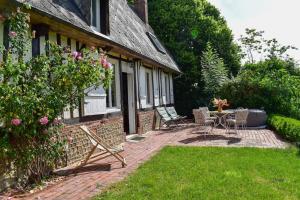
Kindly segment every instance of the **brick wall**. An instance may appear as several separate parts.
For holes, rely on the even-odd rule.
[[[96,132],[99,136],[101,138],[107,143],[112,146],[116,146],[122,144],[125,140],[125,134],[123,131],[123,117],[121,116],[112,118],[95,121],[86,122],[73,125],[67,125],[62,129],[64,139],[71,137],[72,139],[67,148],[66,154],[62,157],[62,161],[59,165],[59,167],[64,167],[64,166],[73,164],[85,158],[88,153],[91,149],[91,145],[92,145],[90,141],[86,135],[79,127],[81,125],[85,125],[92,130]],[[14,169],[7,173],[0,171],[0,192],[8,188],[13,186],[19,182],[17,177],[19,177]]]
[[[154,115],[155,117],[155,110],[152,110],[148,111],[138,111],[138,115],[139,123],[138,132],[139,134],[143,134],[152,130],[153,130],[154,125],[155,121]]]
[[[115,146],[119,145],[125,141],[125,134],[123,130],[123,119],[120,115],[120,117],[116,117],[108,119],[100,120],[96,121],[77,124],[75,125],[65,126],[63,130],[64,136],[73,138],[68,145],[67,152],[63,160],[65,161],[64,165],[70,165],[83,159],[88,154],[91,149],[92,145],[89,139],[83,131],[78,127],[84,124],[90,129],[97,133],[100,138],[103,139],[108,145]]]

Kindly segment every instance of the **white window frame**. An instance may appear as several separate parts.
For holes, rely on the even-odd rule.
[[[169,75],[167,74],[165,74],[165,84],[164,82],[165,86],[166,100],[166,104],[169,104],[170,102],[170,88]]]
[[[145,91],[146,101],[146,105],[147,107],[151,107],[153,104],[153,91],[152,76],[152,70],[145,68]],[[149,74],[149,91],[148,90],[147,83],[147,74]],[[150,95],[150,96],[151,97],[148,97],[148,92],[149,92]],[[150,103],[149,101],[148,103],[148,99],[149,98],[150,98]]]
[[[101,19],[100,15],[101,17],[100,12],[100,0],[96,0],[96,26],[93,25],[93,16],[94,18],[93,8],[94,4],[93,6],[93,0],[91,0],[91,25],[92,29],[100,33],[101,31],[101,21],[100,17]]]
[[[114,71],[113,72],[114,79],[113,80],[115,85],[115,89],[114,93],[115,91],[114,97],[115,95],[115,104],[113,107],[112,102],[113,102],[112,99],[112,84],[113,84],[112,82],[108,89],[109,94],[106,94],[106,98],[109,97],[108,104],[108,106],[106,103],[106,108],[109,109],[117,108],[118,104],[117,99],[117,82],[116,78],[117,80],[116,67],[117,67],[116,64],[112,63]]]

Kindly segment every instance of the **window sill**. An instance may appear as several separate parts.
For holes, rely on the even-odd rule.
[[[152,108],[154,106],[151,104],[146,104],[145,107],[142,108]]]
[[[93,32],[93,33],[97,35],[105,38],[110,40],[111,38],[109,36],[102,33],[97,29],[95,27],[91,27],[91,28]]]
[[[121,112],[121,109],[119,108],[107,108],[106,111],[107,112],[103,114],[111,113],[114,113]]]

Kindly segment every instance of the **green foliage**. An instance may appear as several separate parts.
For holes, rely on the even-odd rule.
[[[280,134],[287,139],[293,142],[300,142],[300,121],[295,119],[286,117],[279,115],[270,115],[268,119],[268,124]]]
[[[81,52],[71,52],[69,48],[65,47],[61,47],[53,43],[47,43],[48,49],[47,54],[42,55],[32,58],[26,62],[24,58],[27,53],[26,47],[31,37],[29,33],[29,15],[18,8],[17,13],[13,13],[7,22],[10,28],[9,39],[10,48],[4,51],[5,59],[0,66],[0,75],[1,79],[0,90],[0,117],[1,122],[0,133],[0,155],[1,165],[5,165],[4,169],[10,170],[8,166],[12,165],[18,170],[24,170],[29,175],[29,179],[33,181],[39,181],[47,170],[51,169],[59,157],[62,153],[64,143],[59,131],[59,122],[58,117],[67,105],[74,109],[78,106],[78,100],[84,96],[83,92],[86,88],[99,86],[101,84],[109,86],[112,75],[112,71],[107,63],[103,54],[100,55],[101,59],[95,57],[98,51],[85,49]]]
[[[202,75],[201,57],[209,41],[213,49],[215,49],[219,57],[223,59],[225,66],[229,73],[237,74],[240,66],[240,61],[239,48],[233,41],[232,31],[228,27],[226,22],[217,9],[206,0],[148,0],[149,14],[149,21],[151,25],[160,39],[171,53],[184,74],[175,79],[175,101],[180,113],[190,114],[191,110],[201,104],[208,103],[203,90],[204,86]]]
[[[136,0],[127,0],[128,4],[134,4],[134,1]]]
[[[219,58],[215,50],[211,47],[210,43],[208,43],[208,45],[206,49],[201,58],[201,64],[203,68],[202,71],[202,75],[204,80],[205,86],[205,91],[208,95],[209,99],[211,99],[216,96],[224,83],[228,80],[228,73],[221,58]]]
[[[245,32],[246,34],[245,36],[241,36],[239,40],[240,40],[244,52],[243,56],[247,56],[247,62],[250,63],[255,63],[256,61],[255,57],[258,57],[263,60],[266,59],[275,59],[290,60],[290,57],[288,53],[289,50],[297,50],[297,48],[293,46],[289,45],[281,45],[275,38],[271,39],[265,39],[263,33],[264,35],[264,31],[257,31],[256,29],[252,29],[246,28]]]
[[[277,59],[272,59],[253,64],[246,64],[238,76],[224,85],[221,91],[221,96],[228,99],[232,107],[264,108],[268,113],[277,113],[300,119],[300,76],[295,74],[292,66],[288,62]]]

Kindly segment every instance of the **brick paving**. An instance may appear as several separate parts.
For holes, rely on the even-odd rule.
[[[122,168],[120,163],[110,158],[105,161],[100,161],[84,168],[76,174],[72,174],[68,176],[63,180],[41,191],[34,194],[30,194],[17,198],[12,199],[19,199],[30,200],[34,199],[45,200],[75,200],[88,199],[98,194],[106,187],[125,178],[128,174],[133,172],[137,168],[162,148],[167,145],[192,146],[208,146],[241,147],[277,148],[285,148],[288,144],[283,141],[271,131],[266,129],[260,130],[241,130],[236,134],[225,134],[225,130],[219,129],[215,129],[212,135],[204,135],[201,128],[192,124],[188,124],[171,130],[153,131],[146,134],[146,139],[138,143],[128,142],[125,143],[123,154],[126,158],[128,165],[126,168]],[[108,164],[110,164],[110,170],[108,170]]]

